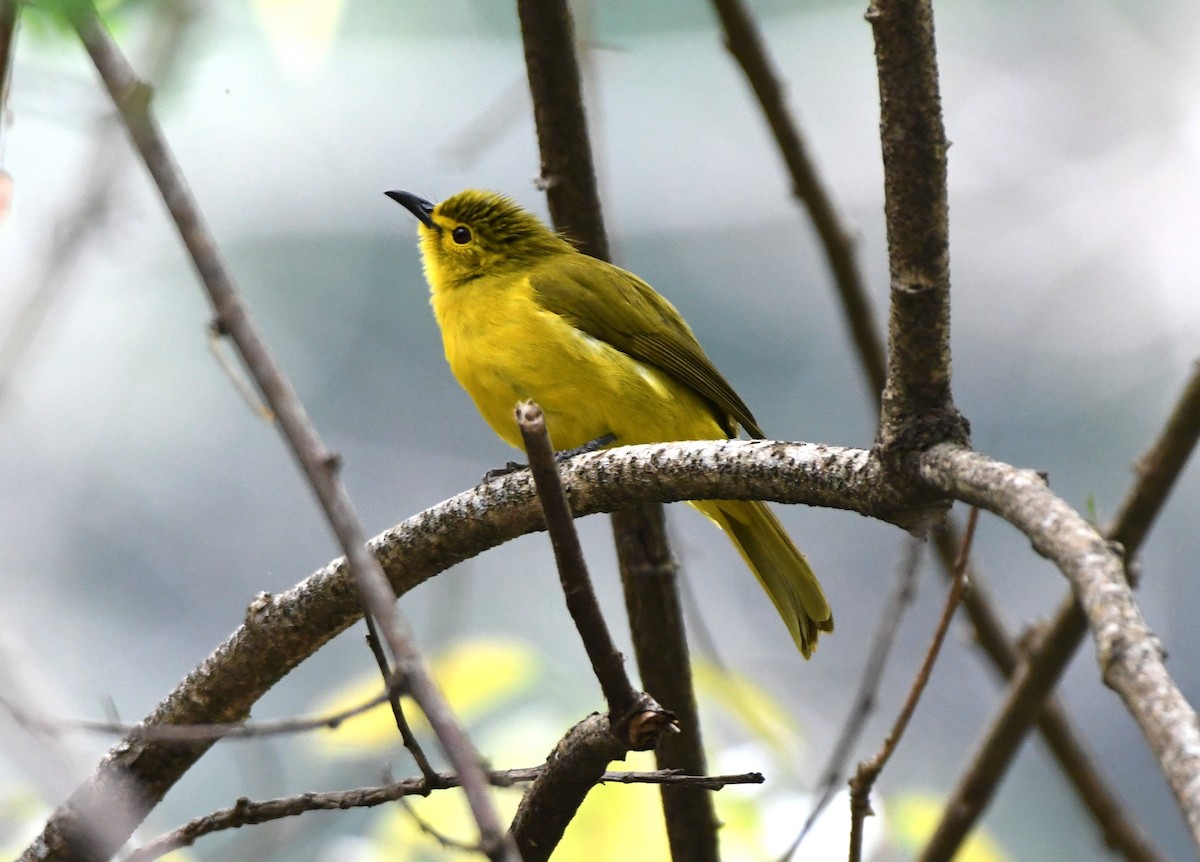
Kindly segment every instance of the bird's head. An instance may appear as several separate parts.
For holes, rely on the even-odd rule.
[[[466,190],[435,204],[409,192],[389,191],[385,194],[409,210],[419,221],[420,246],[427,278],[434,288],[457,285],[480,277],[522,271],[552,255],[573,251],[572,246],[535,216],[522,208],[510,198],[493,192]]]

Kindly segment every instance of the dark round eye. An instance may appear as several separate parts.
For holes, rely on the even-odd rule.
[[[460,225],[453,229],[451,235],[454,242],[461,245],[470,242],[472,237],[469,228]]]

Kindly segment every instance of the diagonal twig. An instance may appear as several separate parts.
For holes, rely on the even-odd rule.
[[[240,739],[252,739],[271,736],[296,734],[319,729],[336,729],[347,720],[366,712],[388,701],[390,694],[385,692],[360,704],[325,716],[257,721],[252,723],[237,722],[184,725],[131,725],[115,721],[104,721],[88,719],[53,719],[34,715],[0,696],[0,706],[21,726],[32,733],[59,735],[70,731],[126,735],[130,738],[160,741],[182,741]]]
[[[852,338],[858,352],[872,397],[878,402],[885,384],[885,356],[875,316],[857,260],[852,237],[839,217],[831,196],[819,174],[796,122],[787,107],[785,97],[758,26],[742,0],[712,0],[724,30],[726,47],[741,67],[761,107],[789,174],[793,195],[805,206],[825,251]]]
[[[558,469],[542,410],[533,402],[523,402],[516,408],[516,418],[525,446],[531,471],[553,548],[566,604],[582,640],[607,704],[610,725],[627,746],[636,750],[653,748],[623,733],[633,714],[647,709],[647,698],[636,691],[625,671],[623,658],[612,638],[595,594]]]
[[[880,624],[876,627],[856,693],[851,705],[850,714],[830,754],[820,782],[821,791],[816,802],[789,848],[781,855],[780,862],[785,862],[793,857],[817,819],[833,799],[843,780],[846,766],[877,703],[878,693],[887,660],[890,656],[902,617],[915,596],[922,544],[918,538],[909,537],[904,544],[904,558],[898,569],[895,588],[892,597],[885,605]]]
[[[276,415],[282,433],[312,487],[349,562],[355,585],[371,616],[378,621],[404,685],[421,706],[455,769],[463,776],[464,790],[480,831],[482,845],[493,859],[506,858],[508,852],[477,753],[436,687],[395,604],[395,596],[375,559],[366,551],[365,536],[338,472],[338,459],[320,440],[291,384],[276,365],[222,261],[173,156],[148,109],[150,90],[134,74],[89,3],[68,6],[70,17],[163,198],[214,307],[217,329],[230,336],[266,401]],[[108,846],[126,829],[131,829],[161,797],[160,786],[147,786],[132,799],[120,828],[106,828],[101,841],[86,839],[78,830],[80,818],[96,817],[104,808],[104,799],[95,796],[89,783],[79,790],[60,814],[62,820],[75,820],[70,827],[56,829],[55,836],[69,846],[84,841],[88,845],[77,849],[89,857],[107,857],[116,846]]]
[[[925,656],[906,699],[879,751],[866,761],[860,763],[855,775],[850,780],[850,807],[851,811],[850,862],[861,862],[863,847],[863,828],[865,817],[871,815],[870,793],[876,780],[898,746],[926,686],[953,616],[967,587],[965,571],[978,517],[978,508],[972,508],[968,521],[961,550],[955,565],[954,574],[940,618]]]
[[[1008,694],[952,794],[933,837],[924,849],[924,860],[948,859],[953,855],[991,799],[999,783],[1041,709],[1087,633],[1087,621],[1074,595],[1069,596],[1015,675]],[[1200,438],[1200,363],[1197,363],[1160,435],[1137,463],[1138,479],[1106,532],[1109,539],[1122,544],[1126,560],[1133,560]],[[1140,855],[1129,858],[1154,858],[1153,849]]]
[[[645,694],[635,691],[625,671],[623,659],[612,639],[592,586],[541,409],[531,402],[523,402],[515,411],[554,552],[567,607],[580,635],[608,705],[608,715],[594,715],[578,723],[561,740],[547,761],[548,766],[523,797],[512,823],[512,836],[525,862],[549,859],[585,797],[613,759],[622,759],[629,750],[655,749],[661,736],[676,729],[676,717]]]

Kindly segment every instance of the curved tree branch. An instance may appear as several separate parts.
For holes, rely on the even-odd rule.
[[[1048,699],[1087,632],[1087,621],[1073,595],[1069,595],[1023,663],[1015,669],[1007,695],[954,791],[922,858],[929,861],[951,858],[985,808],[1034,721],[1045,718]],[[1134,559],[1200,438],[1200,363],[1197,363],[1160,435],[1137,463],[1138,480],[1127,496],[1106,535],[1123,546],[1126,561]],[[1120,818],[1102,823],[1109,845],[1118,847],[1130,859],[1152,860],[1158,856],[1129,824]]]
[[[1193,833],[1193,838],[1200,846],[1200,721],[1166,670],[1162,645],[1146,624],[1125,577],[1123,548],[1106,540],[1087,521],[1048,489],[1039,473],[1021,470],[954,445],[937,445],[919,457],[919,473],[932,487],[998,514],[1029,537],[1036,551],[1054,562],[1068,578],[1092,634],[1103,679],[1119,695],[1144,734]]]
[[[724,440],[625,447],[579,456],[564,466],[563,477],[572,511],[581,516],[647,502],[744,497],[843,508],[908,527],[925,522],[928,512],[910,507],[886,484],[881,463],[868,451],[803,443]],[[263,694],[322,645],[361,617],[361,602],[342,558],[328,564],[293,588],[278,595],[262,593],[249,605],[243,625],[180,683],[143,721],[144,726],[240,721]],[[530,474],[522,471],[458,495],[392,528],[368,543],[396,593],[401,595],[446,568],[543,525]],[[139,809],[120,820],[120,831],[130,830],[212,744],[146,740],[135,733],[115,745],[86,783],[49,819],[42,833],[21,858],[28,861],[52,858],[65,836],[80,828],[80,818],[99,803],[121,797],[132,787],[144,789]],[[109,835],[117,844],[129,835]]]

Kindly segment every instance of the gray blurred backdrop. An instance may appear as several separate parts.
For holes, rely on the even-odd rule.
[[[6,667],[51,715],[139,718],[237,625],[254,593],[286,589],[337,555],[333,541],[276,431],[249,411],[208,351],[209,311],[162,207],[79,46],[30,12],[21,32],[1,156],[15,183],[13,207],[0,232],[0,332],[42,320],[0,393],[0,642]],[[345,457],[345,480],[371,534],[475,484],[485,471],[515,456],[488,430],[446,368],[416,253],[414,220],[381,192],[402,187],[436,200],[468,186],[500,190],[545,213],[515,9],[495,0],[317,3],[289,14],[263,3],[201,3],[162,68],[156,111],[253,311],[327,441]],[[1200,55],[1191,4],[1069,0],[999,4],[965,0],[935,4],[950,165],[955,395],[983,452],[1047,472],[1057,493],[1107,520],[1132,479],[1130,465],[1159,427],[1200,345]],[[713,12],[702,0],[578,4],[589,113],[614,257],[671,298],[772,437],[869,446],[876,420],[822,257],[739,70],[723,50]],[[900,532],[851,514],[789,507],[781,515],[821,577],[837,616],[837,632],[805,663],[728,542],[685,505],[668,511],[696,625],[709,629],[722,660],[774,694],[794,715],[807,740],[791,786],[809,790],[841,725],[901,552]],[[873,44],[862,2],[754,3],[813,151],[844,215],[857,229],[861,262],[882,316],[887,285]],[[578,718],[601,703],[563,608],[544,535],[515,541],[445,573],[401,601],[430,654],[466,636],[501,634],[531,643]],[[999,688],[958,624],[880,794],[945,793],[997,699]],[[218,745],[152,815],[148,835],[236,799],[374,782],[379,766],[312,762],[299,742]],[[1088,642],[1064,684],[1071,714],[1128,803],[1172,859],[1193,855],[1179,814],[1131,719],[1102,683]],[[1200,692],[1195,469],[1190,470],[1144,550],[1143,610],[1170,650],[1172,671],[1194,703]],[[1097,859],[1103,848],[1037,739],[1028,744],[984,822],[1011,859]],[[1012,529],[984,515],[975,548],[1014,632],[1057,606],[1066,584]],[[1,716],[0,789],[32,788],[51,806],[90,770],[109,740],[72,735],[57,763]],[[371,670],[358,628],[318,654],[259,704],[259,718],[308,712],[337,683]],[[945,588],[931,568],[907,618],[859,758],[877,747],[928,640]],[[325,830],[352,836],[369,815],[306,823],[308,838],[236,856],[289,859],[337,858]],[[601,600],[617,622],[622,606],[606,518],[580,524]],[[152,3],[120,11],[115,35],[134,58],[152,56],[161,11]],[[776,851],[807,809],[799,796],[776,827]],[[194,850],[200,858],[229,858],[216,838]],[[103,206],[85,204],[98,177],[108,177]],[[413,771],[402,751],[392,752],[396,775]]]

